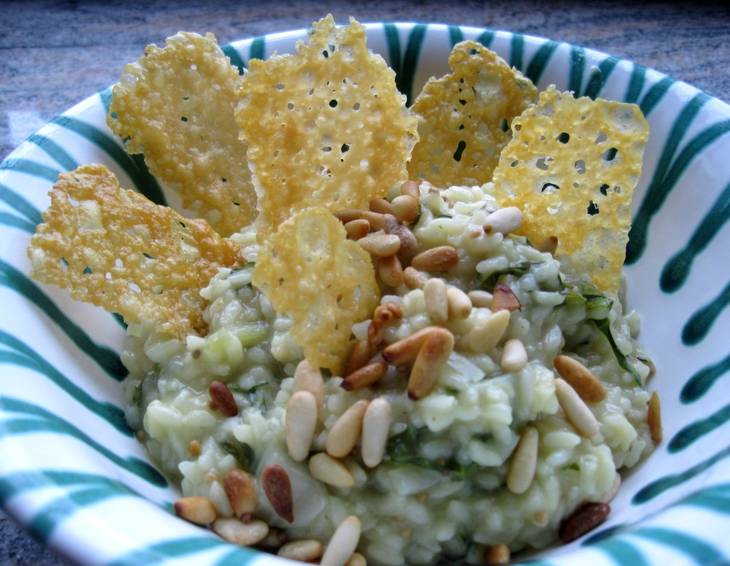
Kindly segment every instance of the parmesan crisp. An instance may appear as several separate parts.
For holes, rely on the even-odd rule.
[[[589,274],[595,285],[604,292],[615,295],[618,291],[630,225],[632,195],[641,174],[644,147],[649,135],[648,123],[637,105],[583,97],[576,100],[570,92],[561,93],[553,86],[540,94],[538,103],[513,121],[513,138],[503,151],[494,176],[494,193],[501,206],[518,206],[524,215],[522,231],[537,246],[554,236],[559,240],[556,255],[565,257],[576,272]]]
[[[220,233],[227,236],[252,222],[256,215],[256,197],[246,159],[246,146],[240,139],[233,111],[238,100],[239,74],[217,44],[214,36],[181,32],[167,39],[164,49],[150,44],[138,62],[126,65],[119,82],[113,88],[112,102],[107,120],[109,126],[125,143],[126,149],[131,153],[142,153],[151,173],[180,195],[184,207],[203,217]]]
[[[332,210],[347,208],[367,208],[371,199],[385,195],[391,185],[406,178],[406,165],[417,136],[417,120],[405,107],[405,97],[396,90],[394,73],[382,58],[367,49],[365,29],[353,19],[347,27],[337,28],[331,15],[314,24],[308,43],[298,43],[295,55],[274,56],[266,61],[251,60],[241,88],[241,99],[236,116],[248,148],[248,155],[259,197],[260,214],[257,226],[259,241],[264,241],[280,224],[299,210],[313,206],[323,206]]]
[[[122,316],[127,323],[146,323],[155,325],[160,333],[180,337],[192,332],[205,333],[206,325],[202,315],[206,302],[199,294],[219,268],[235,266],[240,260],[237,246],[221,237],[204,221],[184,218],[168,207],[156,205],[138,193],[121,188],[115,176],[103,165],[86,165],[68,173],[62,173],[51,191],[51,206],[43,214],[44,222],[37,227],[28,251],[32,266],[32,278],[68,289],[74,299],[94,304]]]

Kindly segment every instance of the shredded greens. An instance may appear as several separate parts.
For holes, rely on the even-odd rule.
[[[233,456],[238,462],[243,470],[249,472],[254,468],[255,453],[252,447],[248,444],[232,439],[231,440],[223,441],[220,445],[222,449]]]
[[[487,291],[492,292],[503,276],[511,275],[518,278],[528,272],[532,263],[525,261],[511,265],[507,268],[493,273],[481,281],[480,285],[480,289]]]

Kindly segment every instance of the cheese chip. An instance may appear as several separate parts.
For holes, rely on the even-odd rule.
[[[142,153],[151,172],[181,196],[183,206],[203,217],[222,235],[228,235],[251,223],[256,215],[256,197],[246,159],[246,146],[240,139],[233,111],[238,98],[239,74],[218,46],[212,33],[205,36],[181,32],[167,39],[165,48],[149,45],[138,62],[125,66],[119,83],[114,86],[111,106],[107,121],[110,128],[125,141],[126,149],[131,153]]]
[[[266,61],[252,60],[243,81],[237,118],[248,147],[248,157],[259,196],[260,216],[257,225],[259,241],[263,241],[277,226],[299,210],[312,206],[323,206],[330,209],[367,208],[371,199],[384,195],[390,186],[406,177],[406,164],[417,137],[417,120],[405,107],[405,98],[396,90],[394,73],[382,58],[367,50],[365,28],[352,19],[348,27],[337,28],[331,15],[315,23],[307,44],[298,43],[295,55],[275,56]]]
[[[293,336],[303,349],[307,360],[314,366],[339,371],[343,360],[348,352],[352,325],[370,317],[379,300],[379,291],[370,257],[356,242],[347,239],[343,224],[328,210],[321,207],[313,207],[302,211],[279,226],[278,230],[260,247],[253,275],[253,282],[269,299],[277,312],[287,314],[293,321]]]
[[[557,255],[566,257],[577,272],[589,274],[597,288],[614,295],[618,290],[630,225],[632,195],[641,174],[643,151],[649,135],[648,124],[637,105],[584,97],[576,99],[568,92],[562,93],[551,87],[540,95],[538,104],[528,109],[513,122],[514,137],[503,151],[494,176],[495,196],[503,207],[513,205],[522,209],[524,217],[522,232],[536,245],[555,235],[558,240]]]
[[[532,82],[518,71],[509,67],[497,54],[474,41],[464,41],[454,47],[449,57],[449,63],[452,73],[438,79],[430,78],[412,106],[412,110],[422,117],[419,127],[419,141],[414,149],[409,171],[411,177],[426,180],[437,186],[445,187],[453,185],[480,185],[491,180],[502,149],[511,138],[510,126],[511,120],[537,99],[537,91]]]
[[[153,323],[161,333],[181,337],[192,331],[203,334],[207,328],[202,316],[205,302],[199,293],[221,266],[234,266],[239,260],[237,246],[222,238],[204,221],[184,218],[168,207],[158,206],[136,192],[122,189],[114,175],[102,165],[86,165],[68,173],[62,173],[51,191],[51,206],[43,215],[44,222],[38,226],[27,252],[32,264],[32,276],[39,281],[69,289],[74,299],[95,304],[109,311],[121,314],[127,323]]]

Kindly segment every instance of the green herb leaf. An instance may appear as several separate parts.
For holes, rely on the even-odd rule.
[[[141,409],[141,405],[143,398],[143,392],[142,383],[141,381],[135,386],[132,399],[133,404]]]
[[[487,291],[492,292],[499,282],[501,277],[509,275],[520,277],[529,271],[532,264],[529,262],[525,261],[509,266],[508,268],[493,273],[481,281],[480,286],[481,289]]]
[[[593,320],[592,322],[601,333],[605,336],[609,343],[619,365],[622,368],[630,373],[634,379],[637,385],[641,386],[642,384],[641,378],[637,371],[628,361],[625,355],[619,349],[613,337],[608,319],[604,318],[599,320]]]
[[[220,446],[223,450],[232,455],[236,459],[243,470],[248,472],[252,471],[255,459],[255,453],[251,446],[245,443],[232,439],[232,440],[221,442]]]

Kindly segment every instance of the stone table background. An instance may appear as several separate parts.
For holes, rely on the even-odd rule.
[[[466,24],[540,35],[593,48],[639,62],[686,81],[725,101],[730,101],[730,9],[719,2],[668,2],[616,0],[612,2],[504,0],[443,2],[433,0],[405,2],[321,0],[317,2],[285,0],[269,2],[219,0],[215,2],[109,1],[53,1],[39,2],[2,0],[3,16],[0,25],[0,159],[45,122],[82,99],[115,82],[124,64],[139,57],[146,43],[159,42],[180,30],[214,33],[221,44],[248,36],[304,27],[330,11],[342,23],[350,14],[362,21],[415,21]],[[0,511],[0,566],[58,566],[66,563],[28,536]]]

